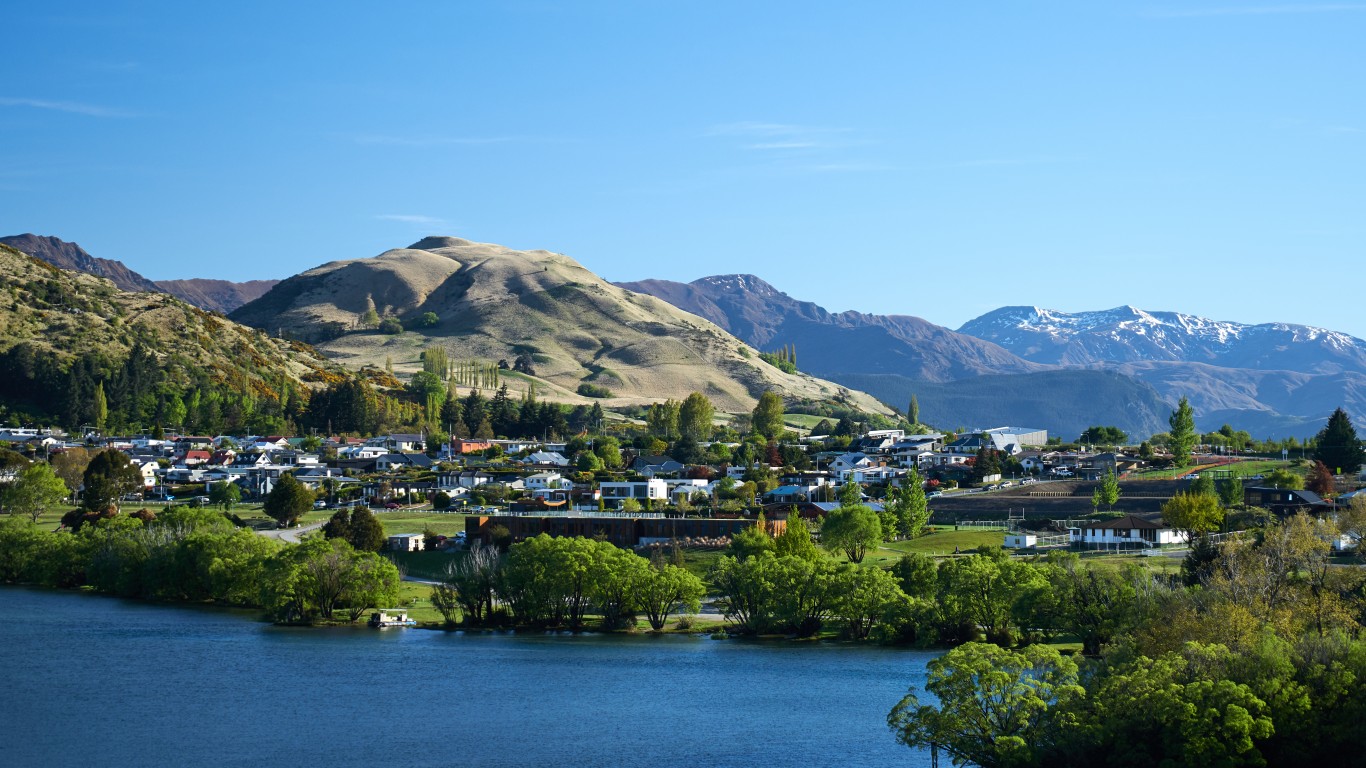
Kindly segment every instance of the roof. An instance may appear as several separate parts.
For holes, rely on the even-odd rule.
[[[1100,523],[1083,525],[1084,529],[1130,530],[1134,529],[1149,530],[1167,530],[1169,526],[1152,522],[1140,517],[1131,514],[1112,520]]]

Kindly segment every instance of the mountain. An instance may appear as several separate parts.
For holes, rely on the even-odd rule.
[[[156,281],[157,288],[201,308],[226,314],[230,313],[239,307],[262,296],[277,284],[279,280],[255,280],[244,282],[236,282],[213,279],[182,279]]]
[[[661,280],[618,283],[621,287],[655,296],[675,306],[709,320],[760,350],[796,343],[798,367],[826,377],[850,373],[887,373],[927,382],[947,382],[978,375],[1039,372],[1051,367],[1024,360],[994,344],[938,326],[916,317],[900,315],[883,316],[852,312],[831,313],[816,304],[791,298],[756,276],[739,274],[705,277],[687,284]]]
[[[1018,425],[1028,427],[1046,427],[1051,433],[1070,439],[1097,424],[1113,425],[1140,439],[1169,428],[1166,420],[1172,409],[1152,386],[1119,373],[1079,370],[1059,370],[1025,374],[980,376],[946,383],[917,381],[906,377],[884,374],[845,374],[838,377],[839,382],[862,390],[886,402],[908,402],[913,394],[920,405],[921,421],[946,429],[956,430],[993,425]]]
[[[993,342],[1024,358],[1041,363],[1074,366],[1136,362],[1174,361],[1212,364],[1223,368],[1296,371],[1315,374],[1366,373],[1366,341],[1325,329],[1282,323],[1251,325],[1207,319],[1175,312],[1151,312],[1128,306],[1099,312],[1065,313],[1040,308],[1016,306],[998,309],[966,323],[958,332]]]
[[[993,342],[1030,361],[1073,368],[1111,370],[1148,382],[1170,402],[1189,397],[1201,428],[1215,428],[1224,423],[1259,434],[1303,434],[1316,429],[1333,409],[1340,406],[1358,418],[1366,414],[1366,342],[1345,334],[1309,326],[1280,323],[1252,325],[1210,319],[1173,312],[1151,312],[1127,306],[1098,312],[1066,313],[1034,307],[1004,307],[966,323],[959,331]]]
[[[275,339],[159,292],[121,292],[110,280],[60,268],[0,244],[0,282],[7,298],[0,302],[0,386],[0,416],[72,426],[100,421],[95,411],[97,385],[105,393],[109,424],[116,427],[183,426],[208,430],[260,428],[262,432],[283,426],[283,417],[304,398],[291,396],[315,385],[343,380],[343,371],[303,344]]]
[[[81,272],[111,280],[120,290],[139,292],[161,292],[170,294],[200,308],[227,314],[238,307],[261,296],[275,284],[278,280],[255,280],[242,283],[212,279],[194,279],[151,281],[119,261],[93,257],[77,244],[52,237],[24,234],[12,236],[0,237],[0,243],[63,269]]]
[[[542,250],[523,251],[450,237],[434,237],[369,258],[328,263],[282,281],[263,296],[231,313],[232,320],[317,343],[323,352],[350,367],[391,364],[400,373],[421,370],[419,355],[429,344],[445,347],[451,360],[512,361],[521,356],[532,364],[538,389],[560,400],[588,402],[575,393],[585,384],[608,389],[615,395],[610,405],[642,404],[701,391],[723,412],[750,411],[760,393],[773,388],[791,400],[845,402],[870,412],[891,413],[886,407],[866,395],[805,375],[790,375],[762,361],[746,345],[706,319],[681,311],[666,302],[612,285],[567,256]],[[403,323],[403,333],[385,333],[363,327],[357,320],[369,310]]]
[[[55,237],[47,237],[30,234],[0,237],[0,243],[37,258],[62,269],[71,270],[109,279],[119,290],[130,291],[156,292],[160,290],[157,285],[118,261],[93,257],[78,245]]]

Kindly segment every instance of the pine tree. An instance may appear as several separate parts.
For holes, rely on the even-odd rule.
[[[1177,410],[1172,413],[1169,419],[1170,431],[1169,443],[1174,463],[1177,467],[1183,467],[1189,464],[1191,453],[1196,441],[1196,432],[1193,417],[1193,411],[1186,398],[1182,397],[1179,402]]]
[[[917,397],[913,394],[910,399],[907,412],[908,420],[912,426],[920,424],[920,408]]]
[[[108,405],[103,382],[97,383],[94,398],[94,419],[95,425],[98,429],[102,430],[108,418]]]
[[[1355,474],[1366,460],[1366,454],[1348,415],[1342,408],[1338,408],[1330,416],[1323,430],[1316,435],[1313,458],[1321,462],[1334,474],[1348,473]]]

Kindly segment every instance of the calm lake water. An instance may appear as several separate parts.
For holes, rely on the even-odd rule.
[[[0,766],[113,766],[173,765],[486,766],[928,766],[928,757],[895,743],[884,717],[911,684],[921,685],[932,653],[846,646],[720,641],[698,638],[443,633],[423,630],[287,629],[261,624],[245,613],[146,604],[78,593],[0,587],[0,667],[5,687],[0,699]]]

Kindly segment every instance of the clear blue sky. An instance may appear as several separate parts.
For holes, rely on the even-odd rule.
[[[702,2],[272,3],[27,3],[5,9],[6,61],[0,69],[0,233],[56,234],[156,279],[284,277],[330,260],[371,256],[434,233],[563,252],[612,281],[754,272],[792,295],[837,310],[914,314],[951,327],[998,306],[1027,303],[1071,312],[1126,304],[1248,322],[1289,321],[1366,335],[1358,304],[1366,230],[1366,3],[1087,2],[706,3]]]

